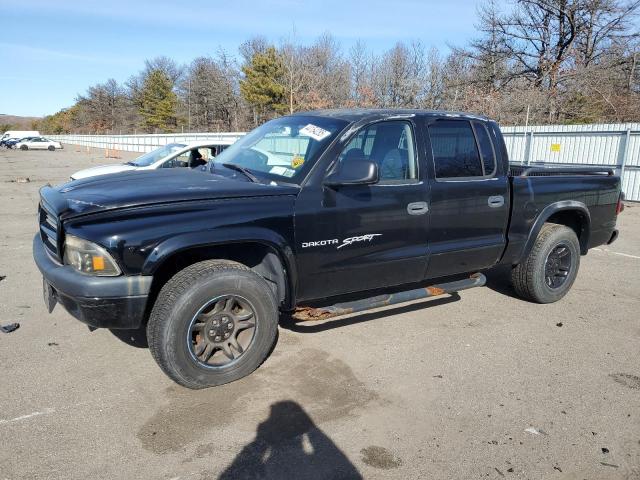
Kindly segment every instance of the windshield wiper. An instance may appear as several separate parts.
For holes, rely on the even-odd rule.
[[[123,163],[126,165],[135,166],[139,166],[135,163],[130,161]]]
[[[231,163],[222,163],[222,166],[242,173],[254,183],[260,183],[257,177],[248,169],[239,165]]]

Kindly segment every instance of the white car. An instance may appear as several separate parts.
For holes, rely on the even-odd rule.
[[[184,167],[195,168],[205,164],[209,160],[217,155],[234,142],[234,140],[219,140],[215,141],[201,141],[188,144],[171,143],[144,154],[134,160],[120,164],[103,165],[82,170],[71,175],[71,181],[101,175],[137,170],[152,170],[162,168],[171,168]]]
[[[44,137],[28,137],[30,138],[23,139],[16,143],[14,148],[22,150],[28,150],[45,149],[51,151],[58,149],[63,149],[62,145],[56,141],[50,140]]]

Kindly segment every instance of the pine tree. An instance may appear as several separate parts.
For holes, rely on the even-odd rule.
[[[286,92],[283,81],[285,72],[281,58],[273,47],[269,47],[263,52],[255,52],[249,63],[242,68],[245,78],[240,81],[240,90],[245,100],[257,110],[260,114],[268,116],[274,112],[280,114],[287,111]]]
[[[175,130],[178,122],[177,115],[177,108],[178,100],[176,95],[173,91],[173,84],[170,78],[166,74],[159,70],[153,70],[144,81],[141,93],[140,104],[140,114],[143,120],[143,125],[150,130],[159,130],[164,132]]]

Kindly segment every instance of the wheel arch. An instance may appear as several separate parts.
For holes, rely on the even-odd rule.
[[[231,260],[245,265],[265,279],[273,289],[279,304],[287,309],[292,308],[295,301],[295,290],[297,278],[293,253],[287,242],[273,231],[267,235],[252,235],[238,236],[233,240],[214,237],[201,233],[187,234],[169,239],[155,247],[141,268],[144,275],[154,275],[148,304],[152,306],[158,293],[167,280],[179,271],[194,263],[205,260],[214,259]]]
[[[564,225],[575,231],[579,241],[581,255],[587,254],[591,227],[591,220],[589,211],[585,204],[581,202],[573,200],[565,200],[553,203],[544,208],[537,217],[529,233],[521,258],[525,258],[529,254],[542,227],[546,223],[554,223]]]

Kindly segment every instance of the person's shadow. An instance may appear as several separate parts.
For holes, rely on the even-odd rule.
[[[281,479],[285,478],[306,479],[362,479],[363,477],[345,455],[313,422],[299,404],[293,401],[281,401],[271,405],[270,417],[258,426],[255,440],[243,448],[230,465],[219,477],[220,480],[258,479]]]

